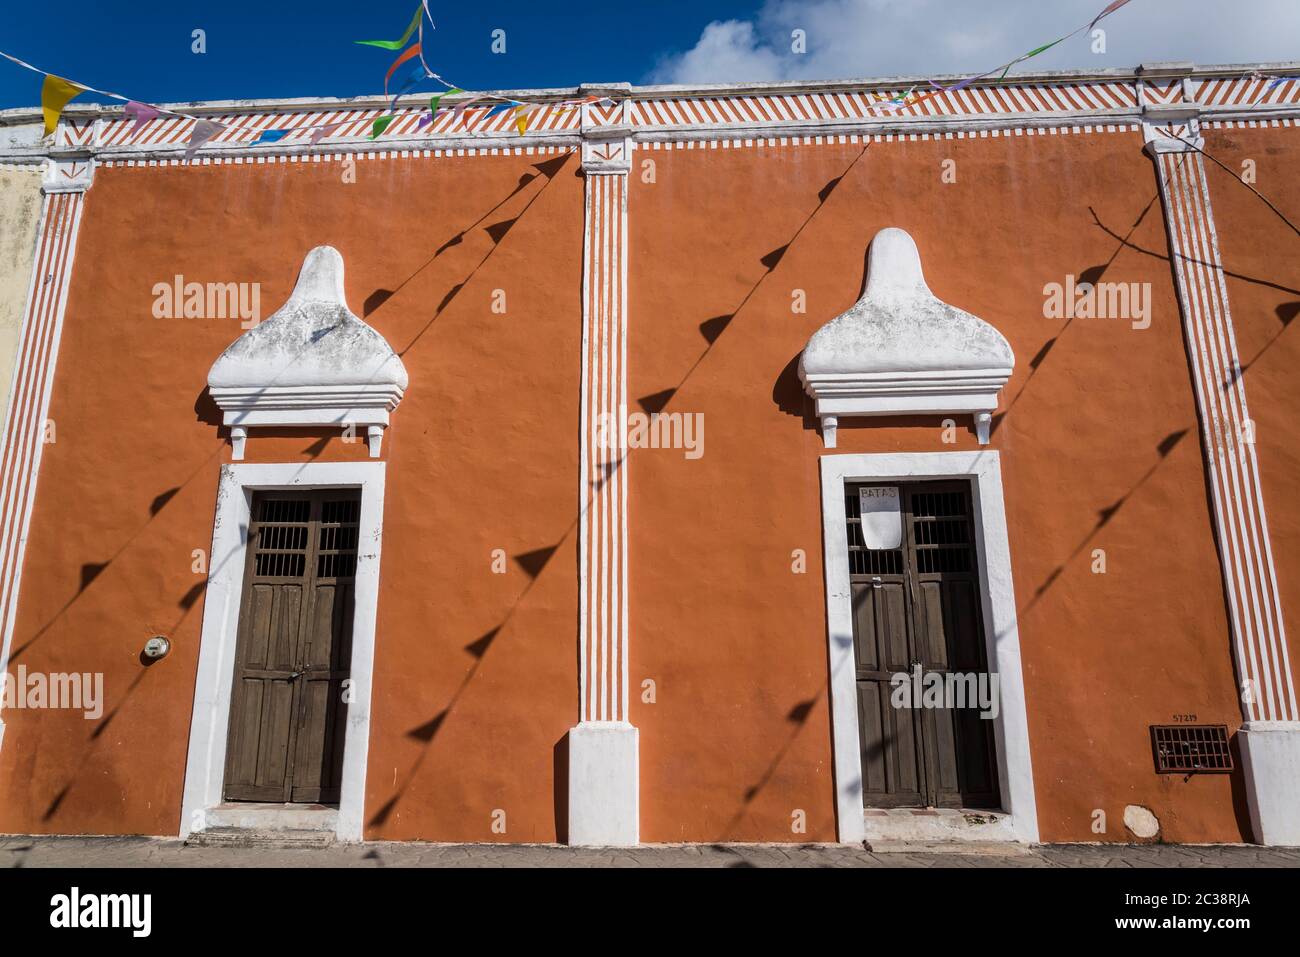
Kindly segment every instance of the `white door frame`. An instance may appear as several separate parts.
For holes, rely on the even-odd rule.
[[[361,489],[350,674],[353,697],[349,703],[345,734],[341,793],[335,833],[339,841],[358,842],[362,839],[376,615],[381,546],[385,464],[381,462],[352,463],[235,464],[222,466],[209,564],[180,825],[181,837],[207,828],[207,811],[221,805],[239,615],[241,606],[252,495],[257,490],[348,487]]]
[[[1033,843],[1039,841],[1014,593],[998,451],[973,452],[888,453],[822,455],[821,472],[832,721],[838,836],[842,843],[858,843],[865,839],[852,607],[844,504],[846,483],[860,481],[910,481],[966,479],[972,480],[972,506],[979,561],[981,596],[989,670],[999,675],[1000,711],[994,724],[1001,799],[1016,840]]]

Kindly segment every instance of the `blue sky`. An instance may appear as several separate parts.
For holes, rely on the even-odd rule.
[[[661,0],[617,3],[572,0],[564,4],[511,2],[455,4],[429,0],[438,29],[425,36],[430,66],[466,89],[547,87],[599,81],[672,82],[814,79],[918,73],[982,72],[1091,20],[1107,0]],[[135,0],[63,0],[56,5],[6,0],[0,15],[0,49],[61,75],[148,102],[378,93],[392,54],[350,41],[399,36],[415,8],[415,0],[370,0],[366,3],[307,0]],[[1300,0],[1134,0],[1108,19],[1105,52],[1080,35],[1019,69],[1130,66],[1151,59],[1192,59],[1203,64],[1300,58]],[[0,60],[0,108],[37,104],[40,78]],[[206,54],[191,53],[191,31],[206,31]],[[492,30],[506,30],[506,53],[491,52]],[[790,50],[795,29],[806,34],[806,53]]]

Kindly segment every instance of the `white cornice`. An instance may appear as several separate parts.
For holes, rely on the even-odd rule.
[[[548,103],[584,96],[610,97],[621,111],[621,119],[592,121],[554,112],[520,136],[507,118],[475,123],[477,133],[452,124],[418,130],[415,122],[428,94],[400,98],[398,119],[383,138],[369,140],[364,117],[389,107],[382,97],[261,99],[229,100],[169,105],[190,114],[231,116],[231,132],[203,146],[202,161],[261,161],[355,153],[374,154],[567,148],[616,135],[629,143],[727,139],[734,140],[867,135],[984,134],[1001,130],[1136,127],[1157,113],[1197,113],[1204,121],[1300,121],[1300,99],[1290,87],[1263,97],[1264,84],[1251,74],[1300,72],[1297,62],[1196,67],[1179,63],[1149,63],[1132,70],[1057,71],[1018,75],[1005,83],[978,81],[958,94],[943,94],[914,112],[888,112],[880,107],[881,98],[905,89],[929,90],[928,78],[903,76],[830,81],[639,87],[611,83],[547,89],[498,91],[497,95]],[[175,122],[160,120],[140,134],[126,136],[121,106],[71,104],[52,146],[40,138],[40,112],[34,108],[0,111],[0,163],[36,163],[52,157],[150,165],[175,162],[184,156],[185,142],[175,142]],[[337,121],[346,128],[311,144],[309,136],[289,130],[288,139],[254,145],[254,130],[242,118],[283,115],[284,119],[256,122],[256,129],[298,127]],[[961,77],[938,77],[936,82],[949,83]],[[1293,102],[1252,102],[1266,97]],[[302,114],[319,113],[303,123]]]

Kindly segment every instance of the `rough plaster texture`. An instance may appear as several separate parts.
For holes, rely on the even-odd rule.
[[[41,208],[41,174],[39,170],[0,168],[0,422],[3,418],[10,393],[22,319],[25,308],[35,253],[35,243]]]
[[[926,284],[916,243],[907,232],[894,226],[880,230],[871,241],[865,294],[849,309],[812,335],[802,357],[806,373],[839,373],[1008,369],[1015,363],[1008,341],[990,324],[935,297]]]
[[[290,299],[270,317],[242,335],[214,363],[207,378],[211,389],[251,387],[291,390],[296,387],[326,385],[395,386],[400,390],[408,386],[407,372],[383,336],[353,314],[346,301],[343,258],[333,246],[319,246],[307,252]]]

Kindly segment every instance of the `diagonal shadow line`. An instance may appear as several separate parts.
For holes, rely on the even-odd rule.
[[[1031,370],[1014,397],[1008,404],[1006,408],[995,416],[994,431],[1000,426],[1026,391],[1040,369],[1065,332],[1073,323],[1076,317],[1072,314],[1034,359],[1038,360],[1031,366]],[[1125,236],[1116,238],[1120,240],[1113,252],[1101,267],[1097,279],[1112,265],[1120,253],[1127,245],[1130,238],[1145,218],[1159,198],[1158,190],[1135,219]],[[1095,211],[1091,206],[1087,207],[1096,222],[1098,217]]]
[[[477,658],[475,662],[447,703],[437,714],[438,728],[434,733],[435,737],[472,681],[474,676],[495,644],[495,638],[501,635],[533,587],[552,563],[548,562],[518,595],[499,624],[485,634],[493,636],[493,640]],[[433,744],[433,736],[423,746],[419,755],[401,784],[392,796],[369,821],[371,826],[382,824],[388,817],[413,783]],[[554,551],[559,551],[575,532],[583,515],[588,511],[596,499],[597,483],[591,483],[586,500],[580,506],[577,513],[554,546]],[[627,460],[626,452],[611,463],[615,467],[603,478],[602,485],[614,480]]]
[[[1288,329],[1290,325],[1284,325],[1247,361],[1241,364],[1239,372],[1243,373],[1251,368],[1276,342]],[[1224,383],[1223,390],[1226,393],[1231,386],[1236,381],[1236,377],[1229,375],[1229,382]]]
[[[1184,254],[1180,254],[1178,260],[1200,266],[1213,270],[1222,271],[1224,275],[1252,284],[1274,289],[1284,292],[1300,295],[1300,290],[1268,280],[1229,270],[1221,264],[1217,264]],[[1168,263],[1172,263],[1169,255],[1128,242],[1127,237],[1123,237],[1096,219],[1096,225],[1109,235],[1117,239],[1125,246],[1141,254],[1155,258]]]
[[[726,841],[738,825],[760,793],[770,782],[776,771],[793,745],[796,738],[807,725],[807,717],[827,692],[824,683],[812,698],[801,703],[807,707],[804,717],[796,721],[795,725],[756,783],[747,790],[740,807],[723,829],[719,840]]]
[[[385,822],[412,785],[433,744],[433,737],[423,745],[419,755],[403,781],[394,794],[369,821],[372,827]],[[470,684],[474,675],[490,652],[495,641],[484,650],[443,709],[435,717],[439,731]],[[568,527],[555,546],[557,550],[564,545],[578,527],[581,518],[589,509],[595,500],[598,486],[591,482],[586,498]],[[821,194],[817,205],[806,218],[783,248],[786,252],[829,199],[832,191]],[[513,616],[537,579],[533,579],[511,606],[504,620],[488,634],[499,635]],[[780,262],[767,269],[745,296],[732,314],[733,318],[753,295],[759,286]],[[612,463],[613,467],[604,478],[601,484],[613,481],[626,463],[626,450]],[[854,167],[865,153],[870,144],[866,144],[845,169],[833,182],[837,186]],[[681,388],[716,342],[709,343],[676,388]],[[437,313],[399,354],[403,355],[410,350],[436,318]],[[462,289],[500,244],[497,243],[461,284]],[[521,213],[520,218],[550,184],[549,178],[541,189],[537,191]]]
[[[1296,295],[1300,295],[1300,289],[1287,286],[1272,281],[1250,276],[1227,269],[1221,261],[1217,263],[1180,253],[1178,259],[1183,262],[1204,267],[1213,274],[1217,272],[1226,277]],[[1144,248],[1129,241],[1132,230],[1123,237],[1102,223],[1093,208],[1089,207],[1097,227],[1119,241],[1120,245],[1142,254],[1156,258],[1169,264],[1171,271],[1174,267],[1172,258],[1157,251]],[[1285,324],[1250,360],[1240,366],[1239,372],[1243,372],[1254,364],[1277,340],[1286,329]],[[1224,390],[1230,387],[1235,378],[1223,385]],[[1186,155],[1179,158],[1179,166],[1186,162]],[[1227,292],[1226,281],[1223,284],[1225,296]],[[1179,287],[1175,276],[1175,290]]]
[[[763,273],[729,315],[728,328],[764,282],[779,266],[791,247],[817,214],[825,205],[846,176],[852,171],[871,144],[867,142],[839,176],[831,180],[834,185],[829,191],[824,189],[817,204],[786,243],[777,248],[781,250],[781,257]],[[662,412],[679,394],[682,388],[721,338],[721,335],[709,342],[676,386],[671,389],[671,394],[660,410]]]
[[[1245,180],[1216,157],[1191,141],[1176,133],[1170,128],[1166,128],[1160,131],[1181,142],[1197,153],[1202,155],[1231,176],[1233,180],[1252,192],[1261,201],[1299,237],[1300,229],[1270,200],[1250,183]],[[1208,177],[1206,183],[1208,189]]]
[[[118,716],[151,670],[149,666],[141,666],[140,670],[132,680],[127,689],[113,709],[96,722],[88,738],[91,752],[98,744],[99,740],[114,719]],[[84,765],[90,751],[83,753],[79,767],[48,805],[42,817],[42,821],[48,821],[54,817],[65,799],[75,786],[78,780],[77,774]],[[183,611],[172,630],[179,626],[190,613],[193,608]]]
[[[416,334],[404,348],[397,352],[398,357],[403,357],[408,353],[454,299],[472,280],[477,273],[505,241],[504,235],[500,240],[493,242],[488,251],[463,280],[454,286],[450,295],[440,303],[433,316]],[[551,175],[547,176],[541,188],[534,193],[515,218],[516,222],[524,217],[530,208],[553,183],[561,168],[568,163],[569,158],[574,154],[570,152],[564,156],[564,163]],[[427,263],[400,285],[405,285],[412,278],[427,267]]]
[[[522,181],[505,197],[485,212],[475,221],[458,232],[435,251],[433,255],[421,265],[389,293],[382,303],[371,310],[370,315],[387,305],[388,301],[413,280],[440,256],[442,252],[449,248],[478,226],[517,195],[540,176],[545,177],[547,182],[543,185],[543,190],[567,163],[569,158],[576,153],[576,149],[572,149],[563,155],[563,161],[552,174],[542,171]],[[545,164],[530,164],[535,168]]]
[[[1033,597],[1024,607],[1017,610],[1017,619],[1023,619],[1057,582],[1066,568],[1087,546],[1102,528],[1109,524],[1140,488],[1145,485],[1159,468],[1168,458],[1168,452],[1173,450],[1171,445],[1169,450],[1162,455],[1103,515],[1074,548],[1038,588]],[[1179,436],[1177,442],[1187,435],[1199,433],[1194,426],[1170,434]]]
[[[529,593],[552,563],[547,562],[516,597],[499,624],[486,633],[492,640],[475,661],[445,705],[436,715],[437,728],[423,745],[419,754],[393,795],[368,822],[372,827],[384,823],[414,782],[433,745],[438,732],[472,682],[498,637],[502,635]],[[578,523],[576,517],[555,547],[557,551],[567,540]]]
[[[461,236],[468,232],[505,204],[539,176],[545,177],[546,181],[521,212],[520,217],[540,194],[551,182],[576,151],[571,151],[563,155],[563,159],[553,172],[549,173],[543,170],[528,180],[519,184],[511,193],[486,212],[474,223],[456,235]],[[451,242],[450,240],[441,247],[423,264],[397,286],[379,306],[369,312],[363,322],[367,322],[371,316],[390,301],[394,295],[409,283],[434,261]],[[311,342],[303,345],[301,349],[286,362],[271,381],[256,393],[256,397],[261,397],[284,376],[288,374],[296,361],[306,354],[311,345],[315,345],[319,338],[314,338]],[[474,269],[468,277],[454,289],[453,297],[467,283],[500,243],[499,240]],[[450,297],[443,302],[435,314],[434,320],[450,302]],[[397,354],[399,357],[405,354],[415,342],[414,338],[407,347]],[[379,372],[379,366],[372,373],[366,384],[373,382],[375,377]],[[433,321],[432,318],[415,338],[418,339]],[[340,327],[341,324],[322,331],[327,334]],[[531,164],[534,168],[538,168],[544,164]],[[232,423],[236,426],[240,423]]]
[[[224,441],[208,455],[202,461],[178,487],[176,492],[142,525],[134,532],[125,541],[100,569],[96,577],[79,590],[29,639],[21,645],[10,650],[9,661],[14,661],[40,639],[93,585],[95,581],[102,579],[103,573],[119,558],[171,503],[180,497],[180,493],[209,463],[215,456],[219,455],[224,447]]]

